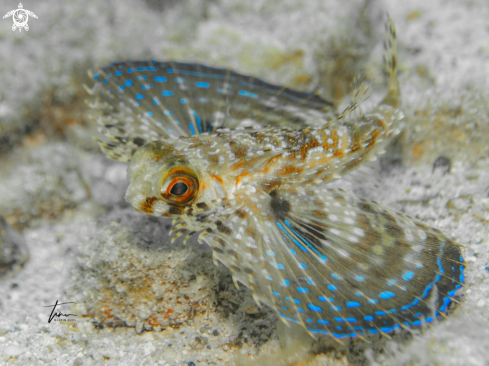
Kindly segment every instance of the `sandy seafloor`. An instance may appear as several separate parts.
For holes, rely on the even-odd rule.
[[[11,32],[12,19],[0,21],[0,214],[23,235],[30,257],[23,266],[16,265],[0,277],[0,365],[207,365],[489,365],[489,3],[483,0],[377,1],[304,0],[110,1],[40,1],[22,3],[39,18],[29,18],[29,31]],[[433,326],[389,338],[375,339],[369,344],[347,340],[343,346],[326,340],[312,342],[301,330],[284,326],[267,306],[257,307],[246,287],[235,288],[226,267],[213,265],[210,249],[193,241],[186,245],[168,243],[169,220],[151,218],[133,211],[124,201],[126,164],[106,160],[90,137],[97,133],[84,101],[85,70],[117,59],[142,58],[190,60],[228,67],[304,90],[318,90],[324,97],[339,100],[347,95],[351,78],[360,72],[372,88],[372,97],[362,106],[367,111],[385,92],[385,76],[382,71],[381,53],[386,11],[390,14],[398,29],[400,79],[406,116],[404,129],[372,173],[383,187],[362,186],[362,179],[340,184],[436,227],[464,246],[466,289],[455,312]],[[77,302],[73,307],[62,307],[77,321],[48,323],[48,307],[55,302]],[[18,7],[16,1],[2,1],[0,14]]]

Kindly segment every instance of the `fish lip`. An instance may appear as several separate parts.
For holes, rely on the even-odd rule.
[[[126,193],[124,197],[127,203],[129,203],[135,210],[139,212],[143,212],[140,208],[142,204],[146,201],[147,198],[146,195],[140,194],[135,194],[130,192],[130,186],[126,189]]]
[[[154,216],[171,217],[172,215],[168,213],[168,207],[164,203],[159,200],[157,200],[154,205],[153,208],[153,214]]]

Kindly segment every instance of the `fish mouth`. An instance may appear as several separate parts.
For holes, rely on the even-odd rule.
[[[161,217],[173,217],[182,213],[183,213],[181,209],[182,208],[170,206],[165,203],[160,199],[154,196],[146,197],[142,195],[138,195],[137,197],[128,197],[126,196],[126,200],[136,211],[154,216]]]
[[[135,184],[131,181],[126,191],[125,199],[132,207],[134,209],[139,212],[146,213],[152,215],[154,211],[154,205],[159,199],[153,195],[152,192],[141,192],[142,190],[140,185]]]
[[[142,201],[140,201],[139,205],[135,207],[135,205],[132,205],[137,211],[146,213],[150,215],[154,215],[154,208],[155,204],[158,199],[157,198],[153,196],[154,197],[147,197]]]

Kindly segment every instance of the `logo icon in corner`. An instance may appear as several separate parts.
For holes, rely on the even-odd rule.
[[[29,16],[31,16],[37,19],[38,17],[33,12],[24,9],[22,3],[19,3],[18,8],[8,12],[8,13],[3,16],[3,19],[12,16],[13,21],[12,30],[14,31],[18,28],[20,33],[23,27],[27,32],[29,29],[28,22]]]

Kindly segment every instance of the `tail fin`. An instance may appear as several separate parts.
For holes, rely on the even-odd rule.
[[[384,58],[386,70],[390,77],[388,93],[381,103],[390,105],[394,107],[398,107],[400,103],[400,90],[399,83],[397,77],[397,46],[396,29],[390,17],[388,17],[387,30],[387,35],[388,37],[385,46],[386,49],[384,54]]]

